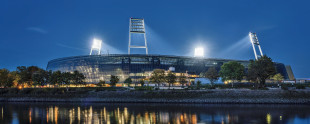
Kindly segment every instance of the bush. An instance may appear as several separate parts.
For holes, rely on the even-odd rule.
[[[121,91],[125,89],[118,87],[97,87],[95,90],[95,92],[104,91]]]
[[[29,94],[34,90],[31,88],[25,88],[21,90],[20,89],[19,94]]]
[[[214,87],[216,87],[220,89],[224,89],[231,88],[231,85],[223,84],[215,84]]]
[[[19,89],[15,88],[10,88],[8,92],[10,94],[17,94],[19,91]]]
[[[252,83],[234,83],[234,88],[233,86],[234,89],[247,88],[251,89],[253,86],[254,85],[256,84]],[[231,89],[232,88],[231,84],[215,84],[214,87],[221,89],[228,89],[226,88]]]
[[[39,95],[42,94],[47,94],[48,93],[48,89],[46,88],[37,88],[39,89],[34,89],[32,93],[33,94]]]
[[[259,90],[270,90],[266,87],[261,87],[259,88],[257,89]]]
[[[305,89],[305,86],[301,84],[297,84],[296,87],[296,89]]]
[[[63,94],[61,93],[65,91],[61,89],[63,88],[52,88],[50,91],[51,94]]]
[[[93,89],[91,89],[87,87],[88,88],[84,87],[77,87],[79,88],[74,88],[70,91],[72,91],[76,94],[84,94],[91,90]],[[97,87],[95,90],[96,92]]]
[[[0,91],[1,96],[3,94],[5,94],[9,92],[9,90],[4,88],[1,88]]]
[[[286,85],[282,85],[281,88],[283,90],[288,90],[288,86]]]
[[[266,87],[278,87],[278,83],[266,83],[266,85],[265,83]]]
[[[99,87],[95,89],[95,92],[104,91],[106,90],[100,87]]]
[[[254,90],[270,90],[266,87],[257,87],[259,88],[255,87],[252,87],[249,89]]]
[[[208,87],[208,89],[216,89],[216,87],[214,86],[210,86],[212,87]]]
[[[134,86],[135,90],[141,91],[148,90],[149,91],[153,90],[153,87],[145,86],[141,87],[135,87]]]

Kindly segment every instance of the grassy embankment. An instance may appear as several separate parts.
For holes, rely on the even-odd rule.
[[[303,89],[303,87],[298,85],[295,87],[281,86],[287,88],[281,89],[275,89],[253,90],[252,86],[246,88],[236,85],[240,88],[231,89],[229,86],[223,85],[221,86],[216,86],[215,85],[216,89],[212,89],[215,87],[204,86],[199,89],[196,87],[191,87],[181,90],[155,90],[151,87],[137,87],[133,90],[121,87],[78,87],[66,89],[67,88],[23,88],[25,89],[10,88],[0,89],[0,101],[26,101],[51,102],[55,101],[64,102],[153,102],[176,103],[295,103],[310,104],[310,89]]]

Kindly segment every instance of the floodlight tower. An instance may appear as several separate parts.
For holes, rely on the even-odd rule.
[[[147,41],[146,39],[145,26],[144,19],[142,18],[130,18],[129,34],[129,39],[128,50],[128,54],[130,54],[130,49],[133,48],[145,48],[146,52],[147,55],[148,53]],[[144,36],[144,46],[131,45],[131,35],[135,34],[135,33],[139,34],[143,34]]]
[[[97,39],[93,39],[93,42],[92,47],[90,53],[91,56],[93,52],[93,51],[97,51],[97,55],[100,55],[101,54],[101,50],[102,40]]]
[[[250,32],[249,33],[249,37],[252,44],[253,49],[256,61],[260,56],[261,58],[263,55],[263,53],[258,40],[256,33]],[[257,47],[258,47],[260,54],[259,56],[257,53],[256,47]]]

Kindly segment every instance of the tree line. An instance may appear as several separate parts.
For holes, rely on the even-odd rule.
[[[265,85],[266,79],[272,79],[278,81],[283,80],[283,76],[281,74],[277,73],[272,59],[266,56],[262,56],[257,60],[250,60],[247,71],[242,64],[235,61],[231,61],[226,63],[222,65],[219,71],[214,67],[210,67],[207,71],[202,73],[201,76],[207,78],[210,82],[212,87],[221,76],[223,81],[231,81],[232,87],[235,81],[240,81],[244,79],[255,83],[259,87],[264,87]],[[24,66],[20,66],[14,71],[10,71],[6,69],[0,69],[0,87],[25,86],[23,85],[32,86],[43,86],[48,84],[53,85],[67,85],[71,84],[76,85],[85,85],[85,76],[81,73],[77,71],[71,72],[47,71],[36,66],[30,66],[28,67]],[[178,81],[182,86],[189,82],[188,78],[183,72],[178,77],[171,71],[166,72],[162,69],[155,69],[152,73],[150,79],[142,79],[138,82],[143,86],[145,80],[148,80],[153,83],[157,84],[158,88],[163,82],[169,83],[169,89],[171,85]],[[110,82],[110,86],[115,86],[120,80],[117,76],[111,75]],[[124,81],[128,86],[132,83],[132,79],[129,77]],[[105,81],[101,81],[96,85],[103,86],[107,83]],[[198,81],[196,85],[200,85],[202,81]]]
[[[250,82],[257,84],[256,87],[265,87],[266,80],[268,79],[272,79],[278,82],[282,80],[283,80],[283,76],[279,73],[277,73],[275,66],[275,64],[270,57],[269,57],[265,55],[258,58],[260,59],[254,60],[250,60],[247,71],[246,71],[244,66],[242,64],[235,61],[231,61],[222,65],[220,70],[218,74],[214,67],[209,68],[207,72],[205,73],[204,77],[205,77],[210,80],[212,86],[219,78],[220,77],[222,77],[222,81],[231,81],[232,86],[232,88],[235,81],[239,81],[239,82],[244,79],[245,79]]]
[[[51,70],[47,71],[36,66],[30,66],[28,67],[24,66],[21,66],[17,67],[16,71],[10,71],[6,69],[0,69],[0,85],[1,87],[5,87],[22,86],[22,87],[27,86],[42,86],[50,84],[51,85],[62,85],[66,84],[66,85],[70,84],[79,85],[85,85],[85,80],[84,82],[85,77],[83,74],[77,71],[71,72],[64,72],[56,71],[52,72]]]
[[[152,73],[150,78],[148,79],[141,79],[137,82],[143,86],[144,86],[145,82],[145,80],[148,80],[153,83],[157,84],[158,89],[161,83],[166,82],[169,84],[169,90],[172,84],[176,82],[177,80],[182,84],[182,88],[188,81],[188,77],[183,73],[178,77],[173,72],[169,71],[166,74],[165,70],[161,69],[154,69]],[[110,85],[114,87],[119,80],[118,76],[111,75],[110,81]],[[132,79],[129,77],[125,79],[124,83],[128,85],[126,86],[131,86],[129,85],[133,83]],[[101,81],[96,85],[100,86],[104,86],[106,83],[105,81]],[[135,85],[136,87],[136,82]]]
[[[246,70],[244,66],[240,63],[235,61],[231,61],[226,63],[222,65],[219,71],[217,71],[216,67],[210,67],[207,71],[202,73],[201,76],[208,79],[212,87],[216,81],[221,77],[223,82],[224,81],[231,81],[232,87],[236,81],[240,82],[241,80],[245,79],[258,85],[255,86],[258,87],[265,87],[265,83],[267,79],[272,79],[278,81],[279,81],[283,80],[283,76],[279,73],[276,72],[275,66],[273,61],[272,63],[272,59],[267,56],[263,56],[256,60],[250,60],[250,62],[248,66],[248,70]],[[155,69],[152,73],[150,78],[150,82],[155,83],[156,83],[158,87],[161,83],[165,82],[169,84],[169,86],[177,81],[176,79],[177,79],[174,73],[169,71],[167,75],[163,69]],[[187,78],[184,74],[185,73],[181,73],[181,76],[179,77],[179,81],[182,85],[186,84],[188,79]],[[201,81],[196,81],[197,85],[201,85]]]

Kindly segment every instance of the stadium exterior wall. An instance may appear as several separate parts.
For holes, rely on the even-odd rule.
[[[155,55],[150,55],[130,54],[132,55],[124,54],[112,54],[108,55],[94,55],[78,56],[68,57],[56,59],[49,61],[47,66],[47,70],[67,72],[72,72],[76,70],[84,74],[86,78],[84,82],[91,83],[96,83],[102,80],[109,82],[111,75],[115,75],[119,77],[122,83],[126,78],[131,77],[135,83],[140,79],[150,76],[151,72],[155,69],[162,69],[167,70],[171,67],[174,67],[174,72],[179,73],[188,73],[189,78],[194,78],[198,77],[203,72],[207,71],[207,69],[214,66],[218,71],[224,63],[231,61],[236,61],[240,63],[246,67],[246,72],[249,61],[241,60],[218,59],[212,58],[203,58],[195,57],[177,56]],[[277,72],[283,75],[285,79],[289,79],[284,64],[280,63],[276,63]]]

